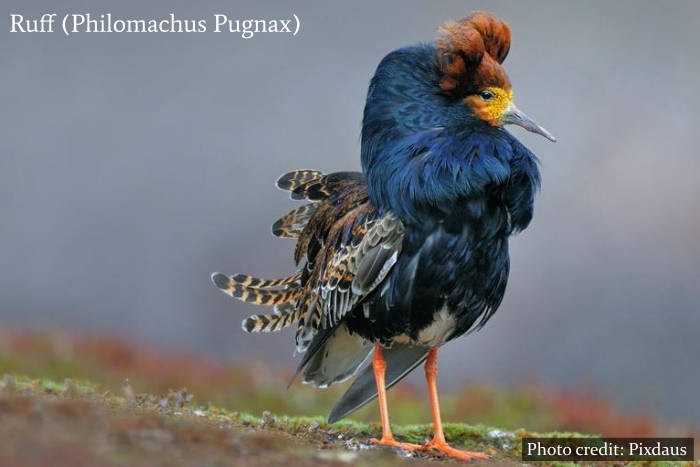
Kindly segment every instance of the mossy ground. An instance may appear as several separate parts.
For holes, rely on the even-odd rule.
[[[378,425],[347,421],[329,425],[320,417],[277,416],[266,412],[261,417],[228,410],[208,404],[200,405],[187,391],[172,391],[163,395],[138,394],[126,383],[119,394],[86,381],[67,379],[62,382],[5,374],[0,385],[0,417],[4,419],[0,447],[0,465],[39,465],[50,458],[53,465],[71,465],[79,459],[110,465],[189,464],[192,460],[212,465],[238,463],[249,465],[283,461],[298,464],[340,464],[350,462],[362,465],[391,465],[397,461],[423,463],[440,460],[439,456],[421,453],[413,456],[368,446],[368,439],[379,434]],[[449,424],[444,429],[453,445],[488,453],[500,464],[517,464],[520,456],[520,437],[533,434],[524,431],[506,432],[481,425]],[[395,426],[396,438],[421,444],[431,436],[431,427],[426,425]]]
[[[260,417],[228,410],[208,404],[201,405],[186,390],[172,391],[165,395],[138,394],[126,383],[118,394],[86,381],[67,379],[62,382],[5,374],[0,384],[0,465],[67,465],[263,465],[287,463],[294,465],[393,465],[397,463],[419,465],[452,461],[436,455],[420,453],[411,455],[368,446],[368,439],[379,434],[378,425],[347,421],[329,425],[320,417],[277,416],[266,412]],[[489,454],[492,462],[501,465],[520,465],[520,439],[525,436],[574,437],[576,433],[533,433],[525,430],[505,431],[481,425],[447,424],[444,430],[452,445]],[[425,442],[433,434],[429,425],[394,426],[397,439],[416,443]]]
[[[146,348],[127,341],[99,336],[79,337],[58,333],[36,333],[4,332],[0,328],[0,374],[10,373],[61,381],[67,378],[95,381],[114,392],[127,378],[139,392],[163,393],[173,388],[185,387],[199,399],[230,410],[259,414],[265,411],[298,416],[327,414],[346,388],[347,384],[319,390],[299,384],[286,388],[295,362],[290,359],[289,366],[275,366],[258,362],[242,362],[224,363]],[[468,422],[510,430],[526,427],[534,431],[574,431],[623,436],[649,436],[688,432],[682,427],[670,427],[644,414],[624,413],[609,404],[605,399],[583,389],[578,392],[553,391],[545,387],[531,384],[505,388],[473,382],[462,387],[440,390],[443,419],[448,422]],[[403,382],[389,391],[389,401],[393,423],[403,425],[423,423],[431,419],[424,386]],[[373,423],[377,418],[375,405],[371,404],[352,415],[353,420]]]
[[[256,364],[221,365],[172,353],[156,353],[120,340],[0,332],[0,465],[130,465],[302,465],[394,465],[398,462],[417,465],[452,461],[422,452],[409,457],[400,452],[368,445],[368,440],[379,435],[374,403],[348,420],[329,425],[321,414],[325,414],[344,388],[321,391],[298,385],[286,390],[289,370]],[[536,388],[503,389],[474,385],[468,388],[441,392],[445,420],[474,420],[476,424],[446,423],[445,434],[453,446],[488,453],[496,465],[522,465],[520,447],[523,436],[579,437],[574,431],[622,436],[679,435],[683,432],[667,433],[644,416],[619,414],[604,402],[567,395],[552,397]],[[432,436],[432,425],[413,423],[430,420],[424,392],[401,384],[388,394],[394,430],[398,439],[421,444]]]

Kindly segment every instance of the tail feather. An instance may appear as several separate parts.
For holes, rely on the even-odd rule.
[[[302,289],[296,288],[291,288],[279,290],[258,289],[258,288],[247,286],[235,281],[231,278],[220,273],[213,273],[212,280],[217,287],[226,294],[243,301],[254,304],[270,306],[293,302],[296,302],[302,294]]]
[[[322,177],[322,179],[305,184],[299,186],[292,191],[291,198],[295,200],[301,200],[306,199],[312,201],[320,201],[330,197],[331,191]]]
[[[262,288],[271,288],[289,286],[297,284],[301,278],[302,273],[300,271],[286,278],[274,279],[267,279],[259,278],[242,274],[237,274],[230,277],[231,281],[238,283],[245,287],[261,289]]]
[[[291,325],[300,319],[302,312],[303,311],[291,305],[287,305],[278,309],[276,314],[262,314],[250,316],[242,321],[242,326],[243,330],[249,333],[260,332],[276,332]]]
[[[243,330],[249,333],[258,332],[274,332],[290,326],[300,321],[303,315],[303,309],[296,306],[298,300],[301,294],[301,288],[289,288],[278,290],[270,290],[265,287],[289,286],[299,280],[300,272],[287,278],[274,280],[261,279],[239,274],[231,277],[218,273],[214,273],[211,278],[216,287],[235,298],[251,303],[262,305],[274,306],[275,313],[253,315],[243,320],[242,325]]]
[[[372,350],[373,344],[360,336],[350,332],[345,324],[342,323],[334,328],[330,336],[321,336],[323,342],[315,348],[306,351],[312,353],[309,357],[304,359],[304,366],[300,365],[300,368],[305,368],[302,382],[312,384],[317,387],[324,388],[336,383],[344,381],[352,376],[363,363]]]
[[[272,227],[272,231],[273,235],[283,238],[298,238],[302,231],[306,226],[314,213],[316,211],[317,205],[313,204],[308,204],[291,210],[275,222]]]
[[[293,191],[300,186],[319,180],[325,175],[321,172],[316,170],[301,169],[286,173],[279,177],[276,183],[278,188],[289,191]]]
[[[333,194],[348,187],[364,182],[364,178],[362,174],[357,172],[337,172],[312,179],[304,183],[297,184],[295,188],[291,190],[291,198],[297,200],[305,199],[316,202],[324,200]]]
[[[369,365],[357,376],[350,387],[329,413],[328,422],[333,423],[345,417],[365,405],[377,396],[377,390],[371,365]],[[425,360],[430,348],[404,345],[395,343],[392,347],[383,351],[383,355],[387,363],[385,379],[387,390],[407,375],[416,367]]]

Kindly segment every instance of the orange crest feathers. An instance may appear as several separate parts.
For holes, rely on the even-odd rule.
[[[486,87],[493,86],[509,89],[510,83],[505,71],[500,64],[505,60],[510,47],[511,33],[508,24],[487,12],[476,12],[457,22],[449,22],[440,27],[440,36],[437,42],[439,50],[438,60],[439,66],[444,74],[439,84],[442,90],[457,97],[463,97]]]

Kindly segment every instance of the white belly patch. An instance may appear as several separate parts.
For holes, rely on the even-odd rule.
[[[456,321],[446,308],[442,308],[439,312],[435,313],[433,317],[433,322],[418,333],[417,339],[413,340],[407,335],[396,336],[393,341],[404,344],[410,344],[431,347],[435,347],[443,344],[454,331],[456,327]]]

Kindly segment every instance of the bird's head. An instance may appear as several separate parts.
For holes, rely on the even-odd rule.
[[[498,127],[508,124],[514,124],[534,133],[540,134],[551,141],[556,141],[550,133],[517,108],[513,101],[513,93],[509,79],[501,65],[509,52],[511,35],[510,29],[507,23],[486,12],[477,12],[459,21],[445,23],[440,30],[440,36],[437,41],[437,59],[440,76],[439,85],[441,93],[465,106],[473,116],[491,126]]]

